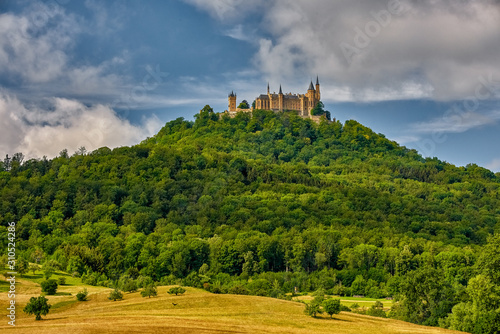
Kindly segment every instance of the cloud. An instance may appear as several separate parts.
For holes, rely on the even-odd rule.
[[[157,132],[161,126],[159,119],[154,116],[143,120],[142,125],[133,125],[127,120],[119,118],[115,112],[107,106],[98,104],[91,106],[86,106],[78,101],[60,98],[50,98],[45,109],[33,105],[27,106],[11,95],[0,93],[0,122],[2,130],[0,134],[0,151],[2,155],[21,152],[29,158],[39,158],[43,156],[54,157],[65,148],[72,152],[83,146],[89,151],[105,146],[112,147],[135,144]]]
[[[496,172],[500,172],[500,158],[496,159],[494,159],[489,163],[486,166],[486,168],[492,171]]]
[[[239,0],[183,0],[186,2],[208,12],[212,16],[218,19],[223,20],[237,21],[242,19],[246,15],[260,11],[264,4],[271,5],[274,1],[255,0],[251,1]]]
[[[252,41],[253,37],[245,31],[244,32],[244,28],[242,24],[238,24],[238,25],[224,31],[223,34],[227,36],[237,40],[248,41]]]
[[[444,0],[400,1],[402,11],[394,11],[389,0],[354,1],[306,0],[277,0],[267,2],[263,11],[257,2],[256,8],[260,8],[260,18],[252,20],[254,13],[249,10],[250,2],[234,0],[184,0],[204,10],[223,23],[231,23],[236,16],[248,24],[253,24],[261,34],[258,43],[258,50],[254,56],[254,65],[264,76],[274,81],[293,82],[319,74],[324,86],[350,91],[349,97],[356,101],[426,98],[445,101],[462,99],[474,92],[479,77],[492,75],[496,81],[500,80],[500,44],[497,39],[500,26],[500,4],[493,0],[460,1]],[[350,53],[345,50],[346,45],[351,46]]]
[[[83,17],[67,12],[63,6],[59,5],[54,1],[49,3],[34,2],[18,14],[8,12],[0,15],[0,51],[0,76],[2,85],[11,89],[18,89],[18,97],[22,96],[22,90],[28,88],[29,92],[22,98],[35,100],[42,97],[54,95],[63,96],[115,96],[121,93],[124,87],[130,84],[130,78],[123,74],[123,67],[128,59],[127,51],[117,51],[118,55],[96,64],[81,61],[75,54],[75,46],[82,35],[103,34],[117,29],[115,25],[107,30],[104,26],[108,18],[104,8],[93,1],[87,0],[86,4],[95,14],[91,21],[86,21]]]
[[[496,111],[485,114],[470,111],[462,112],[457,112],[452,109],[442,117],[434,119],[429,121],[416,123],[410,127],[411,132],[422,134],[439,133],[462,133],[472,129],[497,123],[500,118],[500,112]]]

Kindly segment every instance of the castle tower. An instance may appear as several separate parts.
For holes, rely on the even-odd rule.
[[[278,106],[280,111],[283,111],[284,107],[284,93],[283,95],[281,84],[280,87],[278,98]]]
[[[308,91],[306,95],[308,99],[307,104],[307,114],[309,114],[310,110],[315,107],[316,101],[316,92],[313,85],[312,81],[311,79],[310,85]]]
[[[319,81],[319,77],[317,75],[316,86],[316,103],[320,101],[321,100],[320,87]]]
[[[228,111],[231,112],[236,112],[236,94],[232,91],[230,95],[229,93],[228,100],[229,102],[228,107]]]

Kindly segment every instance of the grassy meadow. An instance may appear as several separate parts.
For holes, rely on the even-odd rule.
[[[23,278],[18,280],[16,300],[17,301],[16,327],[9,326],[5,317],[0,325],[0,332],[5,333],[38,333],[42,334],[77,333],[354,333],[358,334],[369,333],[459,333],[443,329],[420,326],[390,319],[378,318],[346,312],[342,312],[330,320],[328,314],[314,318],[304,315],[304,305],[295,301],[287,301],[263,297],[252,296],[212,294],[204,290],[187,287],[184,295],[172,296],[167,293],[169,286],[159,286],[158,297],[142,298],[140,292],[124,293],[124,300],[114,302],[107,299],[110,288],[82,285],[78,278],[73,278],[62,273],[57,273],[50,278],[66,277],[66,285],[59,286],[57,294],[53,296],[47,296],[52,307],[48,315],[40,321],[35,321],[34,316],[27,316],[21,310],[31,297],[40,295],[41,291],[39,283],[42,279],[41,272],[34,275],[28,274]],[[77,301],[75,294],[86,287],[90,293],[88,301],[82,302]],[[5,310],[8,304],[7,294],[2,292],[0,299],[0,307]],[[359,300],[352,299],[344,303],[355,302],[361,304]],[[366,303],[374,302],[367,299]],[[306,301],[308,296],[302,296]]]

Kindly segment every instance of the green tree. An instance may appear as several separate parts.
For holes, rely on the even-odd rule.
[[[330,315],[331,319],[333,315],[333,314],[337,314],[340,313],[341,309],[340,299],[334,299],[330,298],[323,301],[322,305],[325,312]]]
[[[29,267],[29,271],[31,271],[34,276],[36,272],[39,268],[40,267],[36,264],[30,264]]]
[[[323,314],[323,310],[321,308],[321,303],[317,301],[312,301],[312,302],[308,304],[306,302],[305,306],[306,306],[304,313],[308,315],[316,318],[317,314]]]
[[[249,103],[245,100],[243,100],[238,106],[238,108],[245,109],[249,109],[250,107]]]
[[[42,292],[44,292],[49,295],[55,295],[58,287],[58,284],[56,280],[54,279],[49,279],[42,282],[41,283]]]
[[[122,300],[123,298],[123,293],[119,290],[116,287],[115,289],[111,291],[108,297],[108,299],[114,301],[118,300]]]
[[[47,315],[51,306],[48,302],[47,298],[43,296],[39,296],[38,298],[35,297],[31,297],[28,304],[24,307],[23,312],[29,315],[35,314],[34,315],[36,316],[35,320],[41,320],[41,316],[43,315]]]
[[[443,271],[432,268],[424,268],[413,271],[407,275],[405,280],[401,285],[401,295],[397,297],[400,301],[399,308],[395,309],[395,313],[403,320],[419,324],[430,325],[438,325],[439,318],[444,318],[451,310],[455,302],[454,292],[449,283],[443,281]]]
[[[176,296],[180,294],[184,294],[186,291],[184,288],[180,287],[173,287],[168,290],[168,293],[172,295],[173,294],[177,295]]]
[[[155,284],[148,284],[141,292],[141,296],[150,298],[152,296],[157,296],[157,288]]]
[[[324,111],[324,106],[323,102],[319,101],[313,109],[311,109],[311,115],[319,116],[322,115],[326,115],[324,116],[328,119],[326,120],[331,120],[331,115],[329,111],[325,110]]]

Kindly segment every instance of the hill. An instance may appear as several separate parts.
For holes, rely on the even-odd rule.
[[[254,296],[226,295],[215,295],[199,289],[188,288],[185,295],[171,296],[167,294],[168,287],[159,287],[159,296],[154,298],[142,298],[138,292],[125,295],[124,300],[114,302],[107,300],[108,290],[94,291],[87,302],[76,302],[74,297],[64,296],[49,296],[49,301],[53,306],[51,312],[41,321],[35,321],[33,316],[28,317],[19,313],[15,329],[4,323],[0,324],[0,331],[7,333],[33,333],[35,329],[37,333],[160,333],[317,333],[336,333],[349,334],[378,333],[382,334],[403,333],[417,333],[442,334],[459,332],[415,325],[404,322],[342,312],[331,319],[326,317],[312,318],[303,314],[304,307],[301,303]],[[63,292],[75,294],[82,286],[63,287]],[[21,286],[32,286],[29,281],[22,281]],[[19,297],[20,301],[27,298]],[[2,307],[6,305],[2,300]]]
[[[499,263],[499,176],[476,165],[457,167],[436,159],[426,159],[354,121],[317,124],[293,114],[262,111],[230,117],[215,114],[207,105],[193,122],[178,119],[168,123],[156,135],[133,147],[103,148],[87,153],[83,149],[70,157],[65,150],[55,159],[31,160],[21,163],[22,154],[5,161],[0,172],[0,212],[2,245],[6,250],[7,222],[16,222],[17,254],[22,263],[38,262],[48,269],[62,269],[81,277],[86,284],[108,286],[115,282],[124,287],[129,281],[150,279],[165,284],[181,283],[215,292],[260,295],[282,298],[296,289],[301,292],[323,291],[343,296],[394,297],[396,302],[389,316],[417,323],[485,333],[500,324],[498,291]]]

